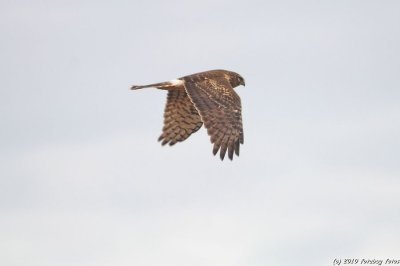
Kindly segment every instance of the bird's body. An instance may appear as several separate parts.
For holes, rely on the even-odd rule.
[[[200,128],[203,122],[214,146],[213,150],[214,156],[220,149],[220,158],[223,160],[227,150],[228,156],[232,161],[234,152],[239,156],[239,146],[244,142],[241,112],[241,105],[240,98],[232,88],[241,85],[245,85],[244,80],[240,75],[234,72],[223,70],[212,70],[186,76],[170,81],[140,86],[131,86],[133,90],[152,87],[168,91],[167,101],[164,113],[164,124],[163,131],[159,139],[163,145],[167,144],[171,145],[183,141]]]

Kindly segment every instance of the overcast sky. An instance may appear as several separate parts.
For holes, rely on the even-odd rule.
[[[156,266],[239,266],[246,265],[311,266],[332,265],[334,258],[399,259],[400,210],[400,2],[355,0],[317,1],[4,1],[0,1],[0,265],[55,266],[121,265]],[[239,157],[222,162],[212,155],[212,146],[204,129],[173,147],[163,147],[156,141],[161,132],[166,92],[154,89],[130,91],[129,86],[168,80],[196,72],[220,68],[239,72],[246,80],[246,86],[235,89],[242,98],[245,143]]]

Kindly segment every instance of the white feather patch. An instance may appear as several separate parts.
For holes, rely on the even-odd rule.
[[[178,79],[173,79],[175,80],[171,80],[169,81],[172,85],[177,86],[183,85],[183,81]]]

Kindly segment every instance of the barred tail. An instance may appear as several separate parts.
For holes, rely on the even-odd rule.
[[[183,81],[179,80],[173,80],[171,81],[170,81],[158,83],[146,85],[135,85],[131,86],[131,90],[136,90],[146,88],[155,87],[159,89],[162,89],[167,90],[173,87],[177,87],[182,85],[183,83]]]

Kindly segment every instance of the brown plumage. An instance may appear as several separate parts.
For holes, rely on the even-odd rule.
[[[239,95],[232,89],[240,85],[245,85],[244,79],[238,74],[234,72],[223,70],[212,70],[186,76],[170,81],[140,86],[132,86],[131,90],[154,87],[168,91],[167,101],[164,113],[164,126],[159,141],[162,141],[162,145],[168,144],[173,145],[186,139],[204,124],[214,146],[213,151],[214,156],[219,150],[221,160],[224,159],[226,152],[228,152],[228,156],[232,161],[234,153],[239,156],[239,146],[244,142],[241,112],[241,103]]]

